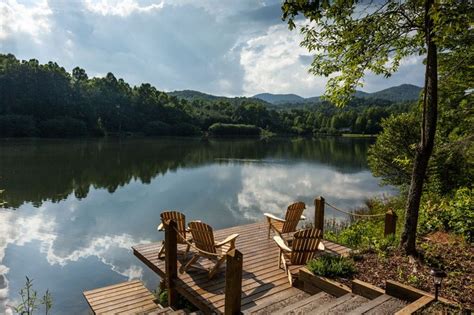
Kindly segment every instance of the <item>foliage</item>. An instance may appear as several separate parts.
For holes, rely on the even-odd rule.
[[[355,267],[351,259],[345,257],[339,256],[335,256],[326,254],[319,257],[308,262],[307,267],[310,271],[317,275],[333,278],[336,277],[349,277],[356,272]]]
[[[172,135],[193,136],[207,131],[214,123],[254,125],[270,134],[278,134],[310,136],[316,134],[338,134],[342,132],[352,132],[374,134],[381,130],[380,121],[391,114],[407,111],[411,104],[407,102],[401,103],[378,99],[355,98],[345,109],[336,109],[327,101],[314,100],[305,104],[303,108],[293,108],[289,106],[279,106],[277,111],[264,101],[252,98],[227,98],[214,96],[192,91],[165,93],[146,83],[132,87],[122,79],[117,79],[111,72],[102,78],[89,78],[84,69],[77,67],[70,73],[55,63],[40,64],[37,60],[20,61],[10,54],[0,54],[0,137],[29,137],[33,136],[50,137],[101,136],[108,134],[141,133],[152,136]]]
[[[26,277],[26,282],[24,286],[19,293],[21,297],[21,303],[17,306],[12,308],[15,313],[22,314],[30,315],[39,309],[40,305],[44,305],[45,314],[48,315],[53,305],[53,301],[51,293],[47,289],[43,296],[39,300],[38,298],[37,291],[33,290],[33,280]]]
[[[387,184],[400,186],[409,184],[416,150],[416,145],[419,141],[418,124],[416,117],[413,113],[404,113],[399,115],[394,115],[382,120],[382,126],[383,130],[378,136],[375,144],[369,148],[368,155],[368,162],[373,174],[378,177],[382,177],[382,183]]]
[[[456,190],[452,196],[446,196],[437,200],[432,197],[422,204],[420,211],[420,232],[423,234],[439,230],[449,231],[463,236],[469,242],[474,242],[474,213],[473,209],[474,201],[474,189],[472,188],[463,187]]]
[[[234,135],[243,136],[259,136],[261,132],[260,128],[254,125],[234,124],[227,124],[215,123],[209,127],[209,132],[214,135],[219,136],[236,136]]]

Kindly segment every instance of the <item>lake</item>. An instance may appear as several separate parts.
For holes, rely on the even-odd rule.
[[[307,204],[306,216],[312,221],[314,209],[313,199],[321,194],[328,202],[345,209],[352,209],[363,204],[367,198],[396,192],[391,188],[379,186],[379,180],[373,177],[367,166],[367,150],[373,139],[342,138],[249,140],[162,139],[24,140],[0,140],[0,188],[5,190],[1,197],[8,204],[0,209],[0,313],[6,312],[6,304],[15,304],[19,298],[18,292],[24,284],[26,275],[33,279],[34,287],[41,295],[48,287],[54,297],[53,314],[87,314],[88,308],[81,291],[138,278],[143,279],[149,289],[155,289],[160,279],[133,255],[130,247],[138,243],[162,240],[164,234],[155,230],[160,221],[160,212],[165,209],[178,209],[186,214],[187,220],[200,219],[217,229],[262,220],[264,211],[282,216],[287,206],[294,201],[301,200]],[[331,212],[328,208],[325,215],[342,219],[341,214]]]

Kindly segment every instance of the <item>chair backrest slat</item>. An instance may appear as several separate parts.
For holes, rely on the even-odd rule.
[[[160,215],[162,222],[163,222],[167,220],[173,220],[175,221],[177,225],[177,229],[179,233],[179,237],[177,237],[177,242],[183,244],[185,243],[186,235],[186,221],[185,216],[182,212],[172,210],[163,211]]]
[[[202,222],[193,221],[189,223],[189,228],[191,232],[194,244],[197,248],[210,253],[216,253],[216,251],[213,231],[212,227]]]
[[[318,249],[318,246],[321,240],[321,236],[322,234],[320,229],[312,228],[308,228],[310,229],[301,230],[295,233],[293,237],[292,246],[292,250],[290,258],[291,263],[295,265],[301,265],[305,264],[314,257]]]
[[[296,228],[300,220],[304,210],[305,210],[305,203],[303,202],[296,202],[287,207],[287,211],[285,217],[285,222],[282,228],[282,233],[287,233],[296,231]]]

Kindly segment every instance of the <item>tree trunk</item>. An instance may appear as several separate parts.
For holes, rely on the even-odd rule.
[[[434,0],[425,0],[425,27],[427,51],[426,67],[422,123],[421,134],[421,140],[417,148],[412,174],[411,181],[406,208],[405,224],[401,239],[401,244],[406,253],[410,255],[416,254],[416,236],[420,201],[422,194],[424,181],[429,160],[433,150],[437,119],[438,88],[437,75],[437,48],[433,38],[433,22],[429,15],[429,11],[433,5]]]

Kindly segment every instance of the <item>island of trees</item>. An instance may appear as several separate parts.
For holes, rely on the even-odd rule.
[[[401,87],[390,95],[368,98],[366,93],[358,92],[353,100],[345,108],[337,108],[327,101],[316,98],[304,99],[300,102],[282,102],[270,103],[262,99],[241,97],[230,98],[213,96],[194,91],[181,91],[166,93],[147,83],[133,86],[109,73],[104,77],[89,78],[85,70],[77,67],[70,73],[53,61],[42,65],[36,59],[19,61],[13,54],[1,54],[0,59],[0,137],[74,137],[116,135],[179,136],[217,135],[257,136],[262,133],[271,134],[305,136],[347,133],[374,134],[381,132],[381,120],[394,114],[410,111],[414,106],[415,101],[406,99],[403,94],[407,87]],[[419,88],[411,86],[415,93],[419,95]]]

